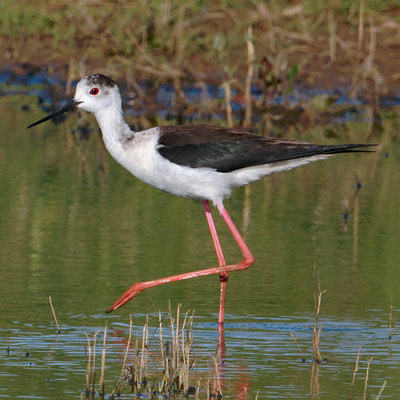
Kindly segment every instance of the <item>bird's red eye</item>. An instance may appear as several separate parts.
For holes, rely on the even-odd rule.
[[[99,89],[97,88],[93,88],[90,90],[90,94],[93,95],[97,95],[99,93]]]

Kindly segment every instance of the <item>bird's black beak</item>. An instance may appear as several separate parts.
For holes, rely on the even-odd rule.
[[[79,104],[82,103],[74,100],[74,99],[70,99],[65,106],[51,114],[27,126],[27,128],[30,128],[40,124],[49,120],[55,117],[65,113],[73,109]]]

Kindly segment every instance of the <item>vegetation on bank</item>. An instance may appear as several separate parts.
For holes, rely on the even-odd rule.
[[[275,0],[267,1],[258,0],[238,1],[222,0],[216,1],[196,0],[82,1],[53,0],[49,1],[5,0],[0,4],[2,49],[2,63],[14,64],[20,62],[58,66],[68,65],[74,76],[89,70],[107,71],[128,79],[147,78],[163,81],[174,81],[177,91],[181,78],[196,81],[232,82],[239,87],[243,83],[250,63],[254,66],[253,79],[269,90],[280,85],[290,87],[294,78],[306,85],[330,86],[353,85],[362,78],[374,81],[379,91],[384,91],[400,80],[400,73],[393,64],[388,62],[394,52],[399,52],[400,23],[400,6],[396,0],[331,0],[323,3],[316,0],[282,1]],[[254,57],[248,58],[248,40],[254,45]],[[253,30],[249,38],[249,26]]]
[[[394,61],[400,54],[400,7],[395,0],[331,0],[327,2],[312,0],[229,1],[179,0],[100,1],[88,0],[69,2],[65,0],[38,1],[18,1],[4,0],[0,5],[2,20],[0,27],[2,65],[14,68],[23,64],[25,73],[37,67],[59,73],[67,79],[67,87],[87,73],[104,73],[127,85],[135,94],[135,108],[145,111],[137,124],[145,128],[161,122],[156,120],[158,88],[163,84],[171,84],[174,94],[172,118],[178,123],[195,120],[254,128],[265,134],[281,134],[282,127],[300,123],[301,127],[323,123],[353,112],[354,104],[337,104],[340,93],[352,98],[362,98],[369,108],[361,111],[369,121],[368,138],[381,122],[380,100],[383,95],[397,94],[400,87],[400,70]],[[294,106],[284,101],[276,107],[275,99],[305,88],[315,88],[329,91]],[[202,91],[200,103],[188,99],[184,89],[188,83]],[[208,83],[220,88],[221,95],[215,98],[206,91]],[[144,90],[141,82],[152,82]],[[256,86],[258,91],[256,96],[252,91]]]

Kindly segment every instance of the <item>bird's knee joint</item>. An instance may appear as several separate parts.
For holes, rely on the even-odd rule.
[[[245,260],[245,264],[246,264],[248,268],[252,266],[254,264],[255,260],[256,259],[252,256],[253,257],[250,257],[246,259]]]

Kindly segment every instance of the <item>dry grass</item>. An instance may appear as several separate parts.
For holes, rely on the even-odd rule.
[[[169,398],[185,397],[191,395],[194,399],[207,398],[222,398],[222,389],[220,372],[221,364],[218,354],[208,360],[197,357],[193,351],[193,314],[188,311],[183,315],[179,304],[175,314],[170,309],[166,317],[159,313],[158,326],[153,333],[149,325],[149,317],[147,317],[140,334],[134,340],[132,318],[130,318],[128,335],[124,349],[120,375],[116,380],[111,390],[107,388],[105,375],[107,346],[107,327],[105,327],[102,344],[100,375],[98,385],[96,375],[99,369],[96,365],[96,350],[97,338],[100,332],[96,331],[91,339],[87,334],[86,369],[86,387],[84,395],[89,399],[99,396],[103,399],[106,395],[111,399],[116,398],[125,393],[131,393],[137,396],[163,396]],[[196,370],[197,363],[201,364],[199,369],[202,372]]]
[[[319,374],[322,363],[322,359],[320,351],[320,342],[322,329],[322,325],[319,320],[320,310],[321,307],[322,295],[326,292],[321,290],[319,275],[319,271],[314,267],[314,318],[312,340],[313,353],[312,360],[311,380],[310,385],[311,398],[315,399],[319,397],[320,388],[319,379]]]
[[[352,400],[353,398],[354,388],[356,377],[356,375],[359,369],[359,362],[361,350],[361,345],[357,354],[357,355],[353,372],[352,379],[351,383],[350,390],[349,400]]]
[[[51,296],[49,296],[49,304],[51,309],[55,324],[56,324],[57,329],[56,333],[59,334],[61,333],[61,331],[56,315],[55,310],[53,306]]]

